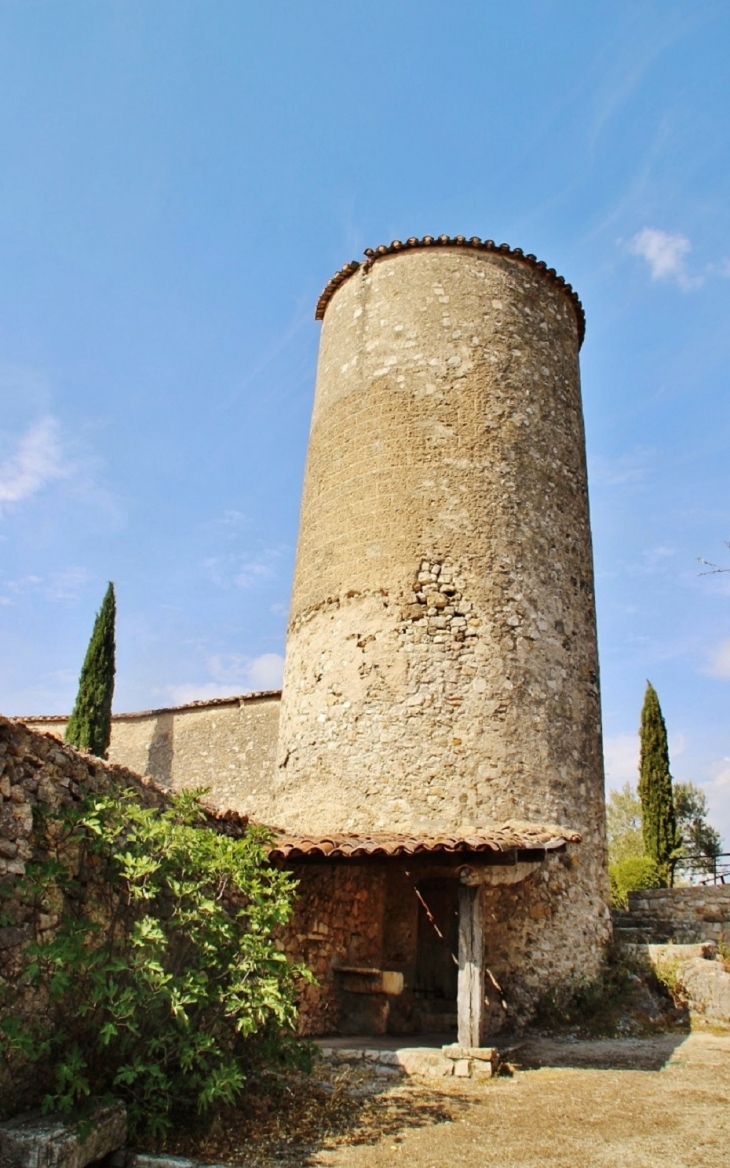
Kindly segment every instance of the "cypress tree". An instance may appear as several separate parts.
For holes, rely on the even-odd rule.
[[[666,728],[657,693],[648,681],[641,715],[640,738],[640,758],[638,791],[642,807],[642,825],[645,854],[656,862],[669,884],[677,854],[678,836],[675,815]]]
[[[91,638],[81,672],[76,702],[65,732],[65,741],[79,749],[86,750],[102,758],[106,757],[111,735],[111,714],[115,672],[115,622],[116,608],[114,586],[110,583],[95,622]]]

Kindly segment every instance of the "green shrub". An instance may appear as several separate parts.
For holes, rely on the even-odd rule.
[[[628,893],[632,891],[664,887],[666,882],[662,869],[654,860],[647,856],[631,856],[609,866],[609,876],[611,891],[611,903],[614,908],[626,908],[628,904]]]
[[[162,1136],[176,1114],[233,1103],[250,1072],[286,1051],[296,1016],[296,988],[307,971],[289,963],[274,941],[275,931],[289,919],[294,885],[291,877],[267,864],[266,833],[256,828],[234,839],[209,828],[195,792],[176,796],[165,809],[141,807],[130,791],[119,797],[92,798],[85,806],[36,823],[46,859],[32,866],[21,886],[21,914],[55,913],[59,923],[25,948],[25,967],[15,981],[0,988],[0,1050],[9,1079],[33,1083],[30,1101],[70,1112],[88,1096],[112,1092],[128,1103],[132,1129]]]

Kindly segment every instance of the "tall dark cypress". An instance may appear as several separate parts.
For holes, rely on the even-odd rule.
[[[95,622],[91,638],[81,672],[76,702],[65,732],[65,741],[80,749],[87,750],[100,757],[106,757],[111,735],[111,715],[115,673],[115,622],[116,608],[114,586],[110,583]]]
[[[657,693],[648,681],[641,715],[639,780],[638,791],[642,806],[642,820],[644,847],[647,855],[657,863],[667,882],[671,882],[674,864],[676,859],[678,839],[673,798],[666,728]]]

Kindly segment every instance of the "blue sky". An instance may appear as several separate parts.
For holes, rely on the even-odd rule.
[[[675,777],[701,783],[730,848],[730,574],[702,575],[699,557],[730,567],[729,383],[730,377],[730,7],[724,2],[537,0],[375,0],[154,0],[0,0],[0,711],[10,714],[68,711],[96,609],[111,578],[119,603],[117,711],[277,685],[279,681],[319,329],[312,317],[316,298],[335,268],[384,240],[428,233],[475,234],[535,252],[575,285],[588,313],[582,367],[591,486],[608,777],[613,786],[635,776],[637,724],[646,678],[657,687],[668,723]]]

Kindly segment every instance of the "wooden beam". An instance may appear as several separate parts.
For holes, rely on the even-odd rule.
[[[465,865],[460,871],[459,876],[461,883],[471,886],[475,886],[480,884],[490,886],[514,884],[523,881],[540,867],[540,862],[528,862],[518,861],[510,866],[483,865],[479,866]]]
[[[481,886],[461,885],[459,889],[459,963],[457,1001],[458,1027],[458,1043],[460,1047],[477,1048],[481,1046],[484,1008],[484,927],[483,890]]]

